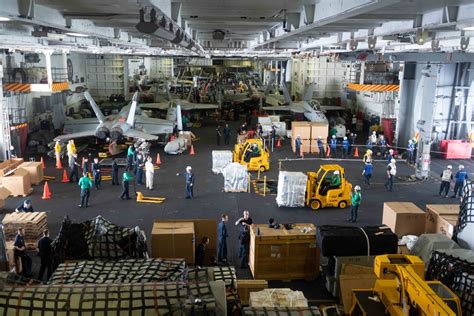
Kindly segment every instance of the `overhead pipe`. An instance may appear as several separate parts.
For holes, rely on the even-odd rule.
[[[199,53],[204,53],[203,49],[199,43],[191,38],[181,27],[159,10],[161,17],[158,22],[157,15],[157,11],[154,7],[150,11],[150,22],[145,22],[145,10],[140,8],[140,20],[136,27],[141,33],[150,34],[168,41],[173,44],[178,45],[186,49]]]

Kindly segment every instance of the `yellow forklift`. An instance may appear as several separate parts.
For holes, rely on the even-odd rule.
[[[352,185],[346,178],[344,168],[336,164],[328,164],[324,165],[321,165],[319,170],[316,172],[307,172],[308,177],[306,191],[306,205],[312,209],[317,210],[321,208],[332,207],[346,208],[347,206],[351,204],[351,199]],[[340,176],[340,184],[336,187],[331,186],[330,182],[334,176]]]
[[[270,166],[269,159],[270,161],[270,154],[268,148],[264,146],[262,139],[248,139],[242,144],[236,144],[234,148],[233,155],[233,162],[237,162],[243,165],[246,165],[249,171],[256,171],[260,170],[262,172],[269,170]]]
[[[384,315],[397,316],[418,315],[461,316],[462,312],[459,298],[446,286],[439,281],[426,281],[424,277],[424,263],[420,258],[416,256],[397,254],[388,254],[375,257],[374,266],[374,272],[377,278],[374,287],[370,289],[354,289],[353,294],[352,305],[350,311],[350,316],[359,316]]]

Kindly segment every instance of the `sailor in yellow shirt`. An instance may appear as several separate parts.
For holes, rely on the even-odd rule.
[[[61,145],[59,141],[56,141],[54,149],[55,152],[56,164],[58,166],[60,162],[61,156]]]
[[[74,140],[70,139],[67,146],[67,153],[69,160],[68,158],[69,165],[70,163],[71,157],[77,153],[76,147],[74,143]]]

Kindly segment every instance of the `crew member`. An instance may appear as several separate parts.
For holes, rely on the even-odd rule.
[[[136,151],[136,166],[135,173],[136,177],[137,185],[141,185],[143,184],[142,180],[143,176],[143,170],[145,162],[144,160],[145,158],[143,155],[143,153],[137,150]]]
[[[49,236],[49,230],[43,230],[43,235],[41,239],[37,241],[37,246],[38,256],[40,257],[41,263],[39,272],[38,276],[38,280],[43,280],[43,275],[46,269],[47,277],[48,281],[52,275],[53,271],[53,262],[52,258],[53,254],[53,250],[51,245],[53,240]]]
[[[373,167],[371,159],[369,159],[365,162],[365,166],[362,174],[364,177],[364,183],[370,186],[370,180],[372,176],[373,172]]]
[[[230,141],[230,129],[227,123],[224,128],[224,141],[225,145],[229,145]]]
[[[115,157],[112,157],[112,185],[119,185],[118,174],[118,165]]]
[[[295,149],[296,157],[299,158],[301,157],[301,149],[302,141],[300,135],[298,135],[295,140]]]
[[[351,195],[351,217],[349,220],[349,222],[355,223],[357,220],[358,214],[358,210],[361,200],[361,192],[360,194],[361,189],[360,186],[356,185],[354,188],[354,191]]]
[[[243,269],[247,268],[248,264],[249,251],[250,245],[250,230],[249,226],[245,225],[243,225],[239,235],[240,245],[239,254],[239,258],[241,258],[241,266],[239,266]]]
[[[330,141],[330,143],[331,157],[336,158],[337,156],[336,149],[337,151],[337,142],[336,135],[332,135]]]
[[[61,145],[59,141],[56,141],[54,149],[56,161],[56,165],[58,166],[60,165],[61,155]]]
[[[203,237],[201,242],[196,248],[195,262],[195,266],[196,266],[199,268],[204,266],[204,262],[207,246],[208,246],[210,241],[209,237]]]
[[[222,134],[221,135],[220,125],[217,125],[216,130],[216,142],[219,147],[220,145],[220,141]]]
[[[390,163],[387,166],[387,171],[386,169],[387,177],[388,178],[384,185],[389,191],[392,191],[393,189],[393,184],[395,175],[396,177],[397,170],[396,165],[396,161],[395,159],[391,159]]]
[[[325,153],[324,144],[322,140],[321,136],[318,136],[317,140],[317,144],[319,152],[319,156],[322,158],[326,157],[325,156]]]
[[[468,179],[468,175],[466,171],[465,172],[464,167],[463,165],[459,165],[458,169],[459,169],[454,178],[455,178],[454,194],[452,197],[454,198],[459,195],[460,198],[462,195],[462,190],[464,183],[465,180]]]
[[[15,212],[34,212],[34,210],[30,199],[26,199],[23,201],[16,207]]]
[[[16,272],[20,274],[19,267],[19,263],[21,260],[21,275],[27,278],[31,276],[32,261],[26,252],[26,245],[24,239],[24,229],[20,227],[17,232],[13,245],[14,249],[14,260],[16,268]]]
[[[133,145],[131,145],[128,147],[127,154],[127,166],[128,170],[132,170],[133,166],[134,158],[134,152],[135,150]]]
[[[195,177],[193,173],[192,172],[192,168],[191,166],[187,166],[186,168],[186,172],[184,173],[177,173],[177,176],[183,176],[185,177],[186,191],[186,199],[190,199],[193,198],[193,186],[195,181]]]
[[[339,188],[339,187],[341,183],[340,173],[339,170],[335,170],[332,177],[328,178],[329,182],[327,182],[325,187],[323,189],[323,194],[321,195],[326,195],[329,190]]]
[[[235,222],[235,226],[241,225],[242,226],[251,226],[253,223],[253,221],[248,210],[244,210],[243,212],[243,216],[240,218]]]
[[[80,198],[81,198],[79,207],[81,208],[83,207],[87,208],[90,195],[90,190],[92,186],[92,182],[88,176],[87,173],[83,173],[83,177],[81,177],[78,183],[79,187],[80,185],[81,191]]]
[[[343,154],[343,158],[345,158],[349,156],[349,147],[350,145],[347,137],[345,135],[342,142]]]
[[[123,201],[125,199],[130,200],[129,191],[129,183],[132,179],[133,181],[133,177],[130,173],[128,167],[126,167],[122,175],[122,192],[120,196],[120,197]]]
[[[414,162],[414,153],[415,147],[412,140],[410,140],[412,139],[408,140],[407,155],[408,153],[407,162],[409,164],[415,163]]]
[[[72,154],[74,155],[70,156],[69,163],[69,181],[70,183],[74,183],[79,180],[78,169],[79,165],[76,160],[77,158],[77,154]]]
[[[441,176],[441,182],[439,192],[440,197],[443,194],[446,198],[448,197],[448,193],[450,189],[450,185],[453,178],[452,170],[452,166],[450,165],[448,165],[446,170],[443,171],[440,176]],[[444,190],[444,195],[443,193]]]
[[[218,225],[218,237],[217,235],[218,240],[218,244],[217,259],[218,263],[227,263],[227,240],[228,234],[226,225],[228,221],[228,217],[226,214],[222,214],[221,217],[221,221]]]
[[[153,165],[151,156],[148,156],[147,161],[145,164],[146,180],[146,188],[150,190],[153,190],[153,185],[154,169],[154,165]]]
[[[101,185],[101,166],[97,157],[95,159],[94,157],[94,162],[92,163],[92,167],[94,183],[96,190],[99,190]]]
[[[378,138],[380,138],[379,142],[381,157],[384,158],[385,156],[386,151],[387,147],[387,143],[386,140],[385,140],[383,135],[379,135],[381,136]]]

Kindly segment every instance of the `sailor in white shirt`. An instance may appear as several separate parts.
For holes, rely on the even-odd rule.
[[[154,166],[152,162],[152,158],[150,156],[147,158],[147,162],[145,163],[146,181],[146,188],[150,190],[153,190],[153,184],[154,170]]]

